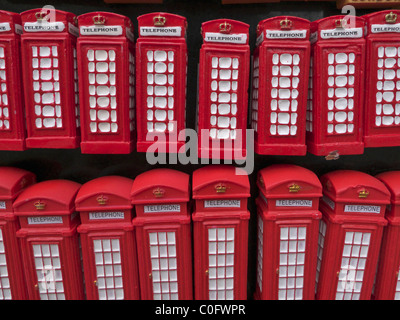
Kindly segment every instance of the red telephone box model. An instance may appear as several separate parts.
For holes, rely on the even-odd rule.
[[[364,149],[362,138],[364,89],[365,40],[363,36],[365,23],[363,18],[350,16],[333,16],[315,21],[311,25],[311,40],[312,44],[311,59],[310,84],[307,123],[307,143],[308,151],[315,155],[326,156],[332,153],[341,155],[346,154],[362,154]]]
[[[195,300],[242,300],[247,299],[247,273],[248,251],[248,221],[251,215],[247,209],[247,199],[250,195],[250,189],[248,177],[243,170],[240,176],[235,170],[241,171],[241,169],[230,166],[214,165],[197,169],[193,174],[193,199],[195,199],[195,210],[193,214],[195,295]]]
[[[364,143],[366,147],[400,146],[400,85],[399,81],[400,77],[399,65],[397,61],[400,54],[400,47],[399,10],[377,12],[363,16],[366,20],[367,30],[366,42],[367,46],[366,61],[365,110]]]
[[[202,23],[203,44],[200,51],[198,94],[197,126],[199,138],[199,158],[231,159],[244,157],[246,148],[246,136],[248,101],[248,85],[250,54],[250,49],[248,43],[248,25],[242,22],[226,19],[220,19]],[[240,145],[234,145],[237,139]]]
[[[320,209],[323,215],[320,225],[318,245],[317,279],[317,289],[316,296],[317,300],[370,300],[381,242],[383,228],[387,223],[384,217],[386,204],[389,204],[390,198],[389,192],[383,183],[377,179],[365,173],[349,170],[338,170],[324,175],[320,178],[323,188],[323,197],[320,203]]]
[[[137,114],[137,151],[146,152],[149,146],[160,141],[154,138],[147,140],[152,134],[156,135],[162,133],[166,134],[166,144],[158,146],[161,151],[177,153],[186,141],[177,141],[179,133],[185,129],[186,82],[187,64],[187,55],[186,34],[187,22],[185,17],[167,13],[150,13],[138,17],[139,35],[136,46],[137,75],[136,90],[138,103]]]
[[[23,103],[21,72],[20,47],[20,35],[22,32],[21,19],[19,14],[0,10],[0,150],[25,150],[25,125]]]
[[[17,232],[20,242],[29,300],[80,300],[84,299],[81,262],[78,235],[76,229],[79,222],[79,217],[74,211],[74,200],[81,184],[66,180],[50,180],[35,184],[22,192],[14,203],[14,212],[19,218],[21,228]]]
[[[21,37],[21,49],[24,90],[27,133],[26,146],[30,148],[78,148],[80,139],[79,122],[78,80],[76,66],[76,39],[78,35],[76,18],[74,14],[58,10],[34,9],[21,13],[24,32]]]
[[[78,52],[78,64],[81,110],[82,132],[81,153],[109,153],[128,154],[134,149],[135,133],[134,117],[135,113],[135,83],[134,74],[135,70],[134,47],[134,39],[131,19],[118,14],[105,12],[93,12],[78,16],[80,36],[77,43]]]
[[[189,300],[193,299],[191,239],[190,213],[188,212],[189,190],[189,175],[172,169],[153,169],[137,176],[132,186],[131,198],[136,210],[136,218],[132,219],[136,230],[141,296],[141,300]]]
[[[123,177],[115,176],[99,177],[86,183],[80,189],[75,200],[76,210],[80,212],[81,224],[78,228],[81,240],[86,292],[87,300],[139,300],[139,285],[135,239],[132,221],[132,207],[130,196],[133,180]]]
[[[375,177],[382,181],[389,190],[391,194],[391,205],[387,208],[385,217],[388,221],[388,225],[384,230],[378,265],[378,269],[373,294],[374,299],[379,300],[400,300],[400,279],[399,275],[400,263],[400,250],[399,246],[400,232],[399,206],[400,192],[400,171],[390,171],[378,175]]]
[[[308,88],[310,49],[309,35],[310,31],[310,21],[295,17],[275,17],[259,22],[257,29],[257,45],[253,54],[253,71],[251,111],[251,126],[255,131],[255,151],[259,154],[292,155],[306,155],[305,137],[306,109]]]
[[[257,183],[260,193],[256,201],[257,207],[257,265],[255,298],[265,300],[315,300],[315,284],[319,228],[319,222],[322,214],[318,211],[319,199],[322,195],[322,186],[316,175],[307,169],[293,165],[273,165],[259,171]]]
[[[27,171],[21,169],[9,167],[0,167],[0,300],[23,300],[27,299],[27,294],[25,282],[20,249],[16,233],[19,228],[19,223],[13,212],[12,205],[17,196],[27,187],[35,183],[35,175]]]

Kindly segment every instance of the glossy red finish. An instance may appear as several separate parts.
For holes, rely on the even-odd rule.
[[[75,199],[76,210],[80,213],[81,223],[78,228],[82,247],[82,253],[86,291],[86,299],[91,300],[136,300],[140,298],[135,232],[132,223],[132,206],[130,196],[133,180],[118,176],[105,176],[90,181],[82,185]],[[113,272],[108,271],[111,265]],[[109,253],[112,252],[112,259]]]
[[[290,155],[306,155],[305,132],[307,95],[309,75],[310,45],[309,37],[310,33],[310,21],[301,18],[288,16],[279,16],[260,21],[257,28],[257,45],[253,53],[251,111],[251,126],[255,131],[255,151],[259,154]]]
[[[194,267],[194,287],[196,300],[240,300],[247,299],[248,228],[248,221],[251,213],[247,210],[247,199],[250,195],[250,187],[248,177],[245,170],[231,166],[214,165],[203,167],[194,171],[192,185],[193,197],[195,204],[193,215]]]
[[[265,300],[313,300],[315,296],[315,284],[318,242],[318,228],[321,214],[318,210],[319,199],[322,195],[322,186],[316,175],[310,170],[294,165],[273,165],[259,171],[257,182],[259,190],[259,196],[256,200],[257,208],[257,258],[256,287],[255,298]]]
[[[324,175],[320,178],[323,188],[323,197],[320,203],[320,209],[323,215],[320,225],[320,233],[318,243],[317,286],[316,298],[320,300],[370,300],[377,265],[383,230],[388,223],[384,217],[385,209],[390,200],[390,193],[381,181],[365,173],[349,170],[338,170]]]
[[[377,300],[400,300],[399,274],[400,264],[400,249],[398,245],[400,240],[400,209],[399,205],[400,191],[400,171],[390,171],[379,174],[375,177],[383,182],[390,192],[391,196],[391,205],[387,207],[385,216],[388,222],[387,226],[384,230],[377,271],[373,293],[373,298]]]
[[[351,16],[332,16],[312,22],[311,27],[311,45],[310,80],[307,114],[307,132],[306,137],[307,148],[310,153],[321,156],[355,154],[362,154],[364,149],[363,138],[364,91],[365,63],[365,45],[364,32],[365,22],[363,18]]]
[[[0,256],[2,256],[1,263],[1,267],[3,271],[0,277],[2,284],[0,291],[0,300],[23,300],[27,299],[27,293],[22,262],[21,252],[16,233],[20,226],[17,218],[14,214],[12,205],[17,196],[26,188],[35,183],[35,174],[22,169],[10,167],[0,167],[0,241],[2,248]]]
[[[134,150],[136,137],[135,122],[135,55],[133,29],[131,20],[127,17],[118,14],[106,12],[91,12],[79,16],[78,20],[80,36],[77,41],[79,84],[79,90],[82,131],[81,153],[104,154],[128,154]]]
[[[67,180],[50,180],[35,184],[23,191],[16,200],[13,206],[15,214],[19,219],[22,228],[17,231],[17,236],[20,241],[22,256],[28,294],[28,300],[80,300],[84,299],[82,272],[78,234],[76,229],[79,224],[79,217],[75,212],[74,200],[81,184]]]
[[[400,77],[395,74],[397,69],[396,59],[398,58],[398,48],[400,44],[400,36],[398,29],[400,10],[385,10],[362,16],[366,22],[367,33],[366,40],[366,68],[364,126],[364,141],[365,147],[375,147],[396,146],[400,146],[400,110],[398,106],[399,99],[398,90],[396,83]]]
[[[74,14],[58,10],[42,9],[34,9],[20,13],[24,30],[21,37],[22,71],[23,71],[27,135],[26,144],[27,148],[78,148],[80,139],[79,117],[78,80],[76,66],[76,47],[77,27],[76,18]]]
[[[133,220],[136,232],[140,281],[141,299],[146,300],[191,300],[193,296],[192,269],[191,220],[188,204],[189,198],[189,175],[172,169],[153,169],[137,176],[132,187],[131,198],[136,210],[136,216]]]
[[[250,54],[250,49],[248,44],[249,32],[249,25],[238,21],[227,19],[219,19],[202,23],[202,33],[203,43],[200,51],[198,93],[197,126],[199,158],[231,159],[242,159],[246,157],[246,137],[248,102],[248,85]]]
[[[136,91],[138,104],[137,113],[137,151],[146,152],[150,146],[160,152],[176,153],[185,151],[183,147],[186,141],[181,137],[178,142],[179,133],[184,133],[186,116],[186,97],[187,55],[186,33],[187,23],[186,18],[178,15],[161,12],[156,12],[143,15],[138,17],[139,37],[136,44],[136,62],[137,74]]]
[[[0,61],[2,64],[0,72],[0,82],[2,90],[2,101],[0,105],[1,112],[0,121],[0,150],[18,150],[20,151],[25,149],[25,140],[26,132],[25,128],[24,109],[23,95],[19,93],[23,91],[21,75],[21,49],[20,36],[22,31],[20,14],[0,10],[0,23],[2,27],[0,29]]]

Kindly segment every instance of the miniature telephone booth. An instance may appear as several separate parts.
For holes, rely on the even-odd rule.
[[[253,56],[251,110],[251,126],[255,131],[255,151],[259,154],[290,155],[305,155],[307,148],[305,142],[306,107],[307,101],[309,74],[310,46],[309,37],[310,33],[310,21],[296,17],[285,17],[281,16],[263,20],[257,26],[257,41]]]
[[[138,104],[137,109],[137,150],[145,153],[151,144],[156,143],[159,149],[165,152],[178,153],[186,141],[178,141],[178,136],[185,128],[187,57],[186,32],[187,24],[186,18],[178,15],[166,13],[150,13],[138,17],[139,31],[139,37],[136,44],[137,75],[136,90]],[[165,141],[154,137],[160,134],[165,134]]]
[[[80,139],[79,117],[78,82],[76,64],[76,38],[78,34],[76,16],[72,13],[51,9],[34,9],[20,13],[23,25],[23,33],[21,37],[21,48],[24,91],[27,133],[26,146],[30,148],[78,148]]]
[[[322,186],[317,176],[309,170],[295,165],[273,165],[259,171],[257,182],[260,194],[256,201],[257,207],[257,258],[256,287],[255,298],[265,300],[315,300],[315,284],[319,228],[319,222],[322,214],[318,211],[319,199],[322,195]]]
[[[375,147],[396,146],[400,146],[400,82],[399,84],[400,74],[398,60],[400,56],[400,10],[387,10],[369,14],[364,16],[367,25],[366,48],[366,71],[365,96],[364,141],[365,147]]]
[[[400,249],[398,245],[400,240],[400,212],[399,208],[400,198],[400,171],[392,171],[378,174],[376,178],[383,182],[389,190],[391,194],[391,205],[387,207],[385,218],[387,219],[388,223],[387,227],[384,230],[378,265],[378,267],[373,294],[373,298],[376,300],[400,300],[400,279],[399,275],[400,265]]]
[[[81,124],[82,136],[81,149],[82,153],[127,154],[134,150],[135,136],[135,52],[132,23],[129,18],[118,14],[106,12],[92,12],[78,16],[80,36],[77,43],[78,57],[78,65],[81,111]]]
[[[365,23],[363,18],[351,16],[332,16],[315,21],[311,25],[311,54],[310,87],[308,101],[307,132],[306,136],[308,151],[313,154],[321,156],[355,154],[362,154],[364,149],[363,138],[363,120],[365,51],[364,27]]]
[[[86,293],[86,299],[91,300],[139,300],[139,285],[135,237],[132,222],[132,207],[130,196],[133,180],[124,177],[114,176],[107,176],[95,179],[83,184],[78,193],[75,201],[76,209],[80,214],[81,224],[78,228],[81,240]]]
[[[154,169],[143,173],[136,177],[132,187],[131,198],[136,210],[136,217],[132,220],[136,231],[141,296],[141,300],[193,300],[191,236],[190,214],[188,210],[189,192],[189,175],[172,169]]]
[[[226,19],[220,19],[202,23],[202,31],[203,43],[200,52],[198,91],[197,129],[199,137],[199,158],[228,159],[245,157],[248,102],[248,86],[250,55],[250,49],[248,43],[249,32],[248,34],[249,25],[238,21]]]
[[[247,206],[247,199],[250,195],[250,189],[248,177],[244,170],[232,166],[214,165],[200,168],[193,172],[193,198],[195,202],[193,217],[194,260],[195,294],[195,300],[247,300],[247,274],[248,252],[248,223],[250,216]]]
[[[35,183],[35,175],[25,170],[11,167],[0,167],[0,300],[23,300],[27,299],[27,294],[25,282],[20,249],[16,233],[19,228],[19,222],[13,212],[13,203],[19,194],[26,188]]]
[[[377,265],[383,229],[387,222],[384,217],[386,205],[389,204],[390,198],[389,192],[383,183],[377,179],[365,173],[349,170],[338,170],[323,175],[320,179],[323,186],[323,197],[320,203],[320,209],[323,215],[320,225],[318,245],[317,282],[316,300],[369,300],[371,296]]]
[[[23,97],[20,93],[23,91],[21,75],[21,67],[20,36],[22,31],[20,14],[0,10],[0,150],[16,150],[20,151],[25,149],[25,123]]]
[[[74,200],[80,186],[78,183],[61,179],[41,182],[33,185],[22,192],[15,201],[13,206],[15,214],[19,219],[21,227],[17,232],[20,242],[28,294],[28,300],[84,300],[84,294],[80,253],[77,226],[79,222],[79,216],[75,212]]]

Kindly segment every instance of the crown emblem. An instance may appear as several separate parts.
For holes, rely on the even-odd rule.
[[[104,196],[105,195],[101,195],[96,198],[96,199],[99,205],[106,205],[108,201],[108,197]]]
[[[166,18],[159,15],[153,18],[154,26],[159,27],[160,27],[164,26],[166,22]]]
[[[385,21],[388,23],[392,24],[396,22],[397,18],[397,14],[395,14],[392,12],[391,12],[385,16]]]
[[[105,17],[100,15],[99,13],[98,15],[93,17],[93,23],[96,25],[104,25],[106,20],[106,18]]]
[[[296,193],[302,188],[299,185],[294,183],[295,184],[290,185],[289,188],[289,192],[292,193]]]
[[[216,193],[225,193],[227,189],[227,187],[221,183],[219,185],[218,183],[215,187]]]
[[[291,29],[293,24],[292,21],[286,18],[285,19],[280,21],[280,26],[282,30],[287,30]]]
[[[359,191],[359,198],[367,198],[369,194],[369,192],[365,189],[363,189]]]
[[[40,11],[35,13],[35,16],[38,22],[39,21],[47,20],[48,15],[49,14],[44,11]]]
[[[165,194],[165,190],[164,190],[160,188],[157,188],[153,190],[153,195],[157,198],[163,197]]]
[[[37,211],[38,210],[44,210],[46,205],[45,203],[40,200],[39,200],[35,202],[34,205]]]
[[[230,33],[232,29],[232,25],[230,23],[224,22],[219,25],[219,29],[220,33],[228,34]]]
[[[339,19],[335,20],[335,27],[341,29],[345,28],[347,25],[347,20],[343,19]]]

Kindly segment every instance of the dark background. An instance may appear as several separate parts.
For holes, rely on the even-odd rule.
[[[195,129],[195,118],[197,83],[197,65],[199,58],[199,50],[202,43],[200,32],[201,23],[205,21],[220,18],[229,18],[247,22],[250,26],[250,46],[253,51],[255,42],[255,34],[257,23],[263,19],[279,15],[293,15],[308,19],[312,21],[323,17],[342,13],[336,6],[335,1],[323,2],[290,2],[238,5],[222,5],[219,0],[186,1],[182,0],[164,0],[164,4],[106,4],[101,0],[40,1],[36,0],[0,0],[0,10],[19,12],[48,5],[52,5],[57,9],[73,12],[78,15],[93,11],[110,11],[128,16],[132,20],[137,36],[137,22],[136,17],[142,14],[157,11],[170,12],[185,16],[188,21],[187,39],[189,58],[187,86],[187,127]],[[157,167],[147,164],[145,153],[134,152],[128,155],[93,155],[81,154],[80,150],[31,149],[22,152],[0,151],[0,165],[20,167],[35,172],[38,181],[63,178],[83,183],[100,176],[114,174],[133,178],[144,171]],[[255,171],[250,177],[253,198],[249,202],[249,206],[252,216],[250,222],[248,288],[248,294],[251,299],[255,286],[255,259],[256,237],[254,198],[257,194],[255,186],[255,173],[260,169],[275,163],[290,163],[297,164],[312,170],[319,175],[337,169],[353,169],[363,171],[374,175],[384,171],[400,169],[399,148],[382,148],[366,149],[363,155],[341,156],[338,160],[328,161],[323,157],[319,157],[308,154],[302,157],[294,156],[261,156],[255,155]],[[201,165],[170,165],[167,167],[191,173]],[[357,10],[358,16],[375,10]]]

